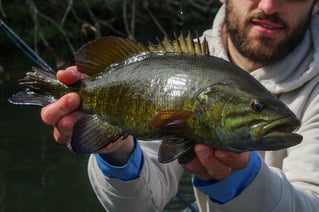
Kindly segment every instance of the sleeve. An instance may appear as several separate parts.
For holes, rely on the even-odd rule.
[[[230,176],[224,180],[218,181],[213,180],[203,181],[195,176],[193,182],[194,186],[201,191],[207,195],[212,201],[217,202],[223,204],[231,200],[240,194],[253,180],[257,174],[261,166],[261,159],[257,152],[252,152],[249,164],[246,168],[235,172]]]
[[[128,161],[125,165],[121,166],[115,166],[109,163],[108,162],[107,154],[95,154],[95,158],[98,166],[101,170],[103,174],[109,178],[116,178],[122,180],[131,180],[135,179],[139,176],[143,163],[143,154],[140,146],[136,139],[135,140],[135,147]]]
[[[219,204],[208,199],[209,205],[209,211],[221,211],[225,212],[242,211],[276,212],[285,211],[298,211],[317,212],[319,207],[319,198],[313,193],[294,187],[292,183],[288,180],[283,172],[275,168],[271,168],[263,162],[260,170],[254,181],[234,199],[224,204]]]
[[[88,169],[89,178],[93,189],[95,192],[100,202],[107,211],[126,211],[130,208],[134,208],[135,211],[162,211],[164,207],[168,202],[177,192],[179,181],[183,173],[183,168],[179,165],[177,161],[167,164],[162,164],[158,162],[157,153],[161,141],[137,141],[140,143],[143,154],[143,164],[138,177],[130,180],[123,180],[116,178],[111,178],[104,175],[98,164],[95,156],[91,155],[89,160]]]

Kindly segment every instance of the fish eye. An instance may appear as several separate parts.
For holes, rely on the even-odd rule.
[[[258,100],[255,100],[251,101],[251,107],[254,111],[259,112],[261,112],[264,108],[264,107],[260,101]]]

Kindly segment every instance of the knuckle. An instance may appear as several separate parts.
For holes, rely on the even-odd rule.
[[[73,93],[70,93],[60,98],[60,99],[53,103],[42,108],[41,111],[41,117],[44,123],[48,125],[56,125],[56,124],[61,118],[75,110],[76,110],[80,103],[80,99],[78,95]]]

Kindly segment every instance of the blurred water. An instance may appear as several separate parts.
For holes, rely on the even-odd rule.
[[[53,139],[51,127],[46,126],[41,122],[40,115],[40,108],[36,107],[20,106],[10,105],[7,100],[12,94],[21,89],[17,85],[17,81],[24,76],[25,72],[29,70],[32,65],[28,58],[18,52],[18,49],[11,54],[0,52],[0,63],[4,69],[0,74],[0,212],[39,211],[53,212],[60,211],[93,211],[95,212],[104,211],[90,186],[86,170],[87,156],[83,156],[75,155],[68,151],[65,146],[56,144]],[[180,188],[180,193],[190,204],[194,199],[190,182],[190,176],[184,175]],[[164,211],[179,211],[187,206],[175,196]]]
[[[0,62],[4,69],[0,76],[1,81],[0,88],[0,179],[0,211],[87,211],[91,210],[96,211],[103,211],[90,187],[86,170],[87,156],[80,156],[72,154],[62,145],[57,145],[54,141],[52,135],[52,129],[46,126],[41,122],[40,115],[40,108],[24,106],[26,107],[12,105],[8,103],[7,99],[20,88],[17,87],[17,80],[24,76],[25,71],[29,70],[32,65],[28,59],[18,53],[10,55],[1,54]]]

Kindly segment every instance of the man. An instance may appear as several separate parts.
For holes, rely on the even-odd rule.
[[[137,211],[161,211],[170,198],[176,193],[179,180],[185,168],[194,174],[194,191],[200,211],[319,211],[319,128],[319,16],[315,15],[318,11],[319,0],[292,1],[288,0],[222,0],[224,4],[216,16],[212,30],[205,31],[204,35],[208,41],[211,54],[229,60],[249,72],[268,89],[282,100],[298,117],[303,122],[298,132],[304,137],[302,144],[287,149],[273,152],[256,152],[237,154],[217,150],[201,144],[195,145],[196,159],[183,167],[176,162],[164,165],[157,162],[157,152],[160,141],[149,142],[137,141],[131,136],[124,140],[116,141],[90,157],[88,168],[91,184],[103,206],[110,211],[126,211],[131,208]],[[54,138],[61,143],[68,143],[71,135],[73,123],[83,114],[76,110],[81,101],[77,94],[69,93],[56,102],[43,108],[41,116],[44,122],[54,126]],[[66,84],[71,84],[85,76],[76,71],[76,67],[71,67],[64,71],[58,72],[57,77]]]

